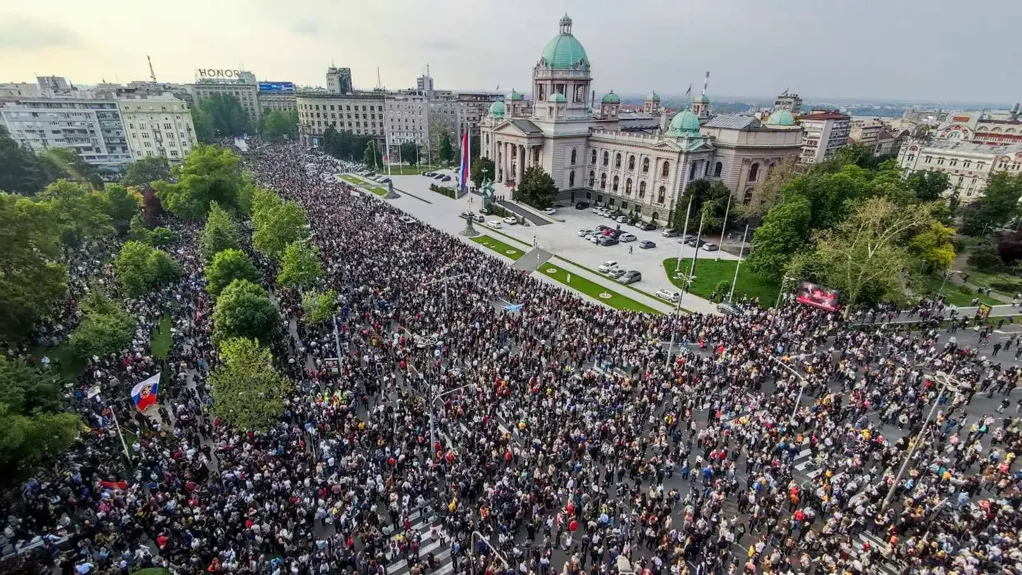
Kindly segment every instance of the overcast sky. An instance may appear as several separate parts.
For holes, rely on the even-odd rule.
[[[640,0],[633,2],[598,0],[518,0],[509,3],[480,0],[255,0],[0,0],[0,81],[33,81],[36,75],[61,75],[79,84],[148,78],[146,55],[151,55],[159,81],[188,82],[199,67],[248,69],[264,80],[288,80],[302,84],[325,85],[324,70],[332,63],[351,68],[356,88],[375,87],[377,66],[386,88],[410,88],[429,63],[437,88],[529,91],[532,70],[546,42],[557,33],[557,21],[565,11],[574,19],[574,34],[588,51],[597,92],[682,94],[690,83],[699,91],[705,70],[711,70],[710,96],[770,96],[788,88],[810,98],[836,97],[971,102],[1012,102],[1022,99],[1022,44],[1017,39],[1017,24],[1022,16],[1021,0],[976,0],[966,4],[944,0]]]

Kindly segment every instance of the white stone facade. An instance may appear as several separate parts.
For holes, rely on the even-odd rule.
[[[198,144],[188,103],[178,99],[169,94],[159,95],[136,94],[123,96],[117,100],[132,159],[137,160],[148,157],[164,157],[170,162],[179,162]]]
[[[382,140],[385,136],[384,109],[385,98],[382,92],[358,92],[351,94],[337,94],[321,92],[299,92],[296,96],[296,105],[299,116],[299,138],[305,146],[318,146],[325,130],[331,126],[338,132],[347,131],[357,135],[368,135],[377,137]]]
[[[990,176],[999,171],[1006,171],[1013,174],[1022,173],[1022,144],[995,145],[959,140],[943,140],[937,139],[932,141],[911,140],[901,148],[898,157],[899,166],[908,174],[917,171],[931,170],[942,172],[948,175],[951,185],[948,195],[957,194],[961,203],[968,203],[982,196]]]

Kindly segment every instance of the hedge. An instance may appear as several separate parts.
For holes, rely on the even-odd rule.
[[[435,184],[430,184],[430,190],[450,198],[452,199],[456,199],[456,190],[452,188],[447,187],[439,186]]]

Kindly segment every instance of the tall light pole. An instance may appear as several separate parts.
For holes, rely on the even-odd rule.
[[[691,208],[693,198],[690,197],[686,213],[682,237],[679,240],[679,250],[676,262],[675,277],[678,277],[681,272],[682,257],[685,239]],[[676,316],[680,313],[680,306],[683,295],[691,279],[691,272],[685,276],[686,280],[683,284],[674,312]],[[672,331],[671,338],[666,360],[666,367],[670,367],[675,339],[677,330],[672,327]]]
[[[430,435],[431,447],[436,444],[435,423],[435,403],[444,397],[467,388],[476,388],[476,383],[470,383],[438,394],[430,400]]]
[[[487,537],[475,529],[472,533],[471,539],[473,562],[473,573],[475,563],[474,559],[475,553],[475,543],[477,539],[484,542],[490,550],[503,564],[506,569],[510,570],[511,566],[504,556],[492,546]]]
[[[731,303],[739,271],[742,261],[749,226],[747,223],[744,233],[738,261],[736,267],[735,273],[728,296],[728,302]]]
[[[775,303],[775,308],[779,308],[782,297],[784,293],[784,288],[788,281],[792,281],[796,279],[786,275],[783,276],[781,285],[776,304]]]
[[[792,367],[776,356],[770,356],[772,360],[776,362],[794,376],[799,379],[800,383],[799,392],[797,396],[791,419],[794,420],[800,406],[800,401],[807,383],[806,378],[795,370]]]
[[[715,261],[720,261],[720,253],[722,250],[726,232],[726,228],[729,212],[730,207],[732,200],[733,194],[729,193],[728,201],[725,213],[721,234],[721,244],[716,255]]]
[[[951,375],[939,370],[932,378],[939,383],[937,395],[922,427],[915,437],[897,474],[882,504],[880,511],[884,512],[892,501],[899,483],[907,468],[917,447],[923,439],[933,415],[940,403],[940,399],[946,389],[950,389],[957,392],[960,386],[953,376],[953,371]]]

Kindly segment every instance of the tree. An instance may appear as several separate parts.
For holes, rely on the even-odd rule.
[[[220,294],[215,305],[213,317],[214,323],[214,340],[221,341],[236,337],[245,337],[270,341],[278,326],[278,314],[265,289],[255,283],[242,279],[237,279],[230,283]]]
[[[247,431],[259,431],[269,429],[282,418],[287,407],[287,397],[291,386],[289,381],[275,370],[271,353],[256,340],[248,338],[231,338],[223,342],[219,351],[220,363],[210,376],[212,386],[213,408],[214,413],[239,429]]]
[[[149,254],[147,262],[148,283],[151,289],[156,289],[173,283],[181,278],[183,272],[180,264],[164,251],[159,249],[153,249]]]
[[[53,182],[59,179],[68,179],[93,189],[102,190],[104,185],[95,168],[84,160],[74,148],[51,148],[39,153],[40,163],[47,182]]]
[[[129,186],[147,187],[153,182],[159,180],[165,180],[169,179],[171,172],[169,164],[166,158],[160,157],[147,157],[132,162],[128,167],[122,180],[122,185]]]
[[[444,129],[440,134],[439,139],[439,160],[441,165],[449,165],[453,163],[455,159],[455,152],[452,144],[450,132]]]
[[[919,202],[930,202],[942,199],[943,195],[950,187],[950,177],[945,173],[932,170],[915,171],[907,177],[907,182],[908,186],[914,193]]]
[[[689,216],[689,232],[694,233],[698,228],[699,222],[703,221],[705,231],[712,231],[721,227],[727,206],[728,199],[731,195],[730,189],[721,182],[701,179],[689,183],[682,200],[675,206],[675,213],[672,222],[675,230],[683,230],[685,222],[685,216],[688,209],[688,203],[684,198],[691,198],[692,202],[691,214]],[[702,218],[704,210],[706,213],[705,222]]]
[[[363,155],[363,164],[369,169],[375,169],[383,165],[382,156],[378,143],[374,140],[368,140],[365,145]]]
[[[102,192],[92,190],[88,185],[61,179],[48,186],[38,197],[47,202],[53,207],[53,215],[57,222],[63,242],[72,246],[78,246],[85,238],[110,236],[115,232],[109,212],[110,210],[106,195]]]
[[[215,139],[241,136],[252,131],[249,117],[235,95],[217,94],[201,101],[199,107],[203,115],[202,121],[207,125],[211,136]]]
[[[298,125],[299,119],[297,110],[293,110],[281,111],[276,110],[262,114],[260,118],[260,127],[259,131],[262,138],[272,141],[295,140],[298,136]]]
[[[966,234],[976,236],[985,234],[1003,226],[1019,214],[1019,200],[1022,195],[1022,174],[1011,174],[1005,170],[994,174],[989,178],[984,196],[972,203],[976,206],[965,215],[962,230]]]
[[[908,210],[886,198],[874,197],[857,201],[847,219],[834,228],[822,231],[818,237],[816,253],[823,267],[823,278],[828,287],[840,290],[849,306],[860,303],[876,303],[870,300],[884,296],[899,300],[904,293],[909,256],[905,241],[911,234],[932,224],[931,206],[922,204]]]
[[[104,191],[108,210],[108,214],[115,225],[121,226],[122,231],[124,225],[129,223],[132,219],[141,213],[142,197],[137,191],[118,184],[107,185]]]
[[[973,248],[969,251],[968,264],[971,267],[983,272],[996,273],[1004,271],[1005,266],[1003,261],[996,246],[990,243],[983,243]]]
[[[102,357],[124,350],[131,342],[135,327],[135,321],[130,315],[95,289],[96,297],[107,299],[102,305],[82,305],[85,310],[84,318],[71,336],[70,344],[76,356],[83,359],[95,356]]]
[[[863,144],[859,142],[855,142],[837,150],[835,156],[835,162],[840,165],[855,165],[864,169],[876,169],[877,163],[872,151]]]
[[[164,227],[156,227],[148,233],[147,243],[152,246],[157,248],[173,244],[177,238],[176,234],[168,228]]]
[[[472,161],[470,177],[476,188],[481,188],[485,179],[493,180],[495,177],[495,163],[491,158],[481,157]]]
[[[475,162],[480,156],[481,150],[480,135],[470,135],[469,139],[470,153],[470,161]]]
[[[139,241],[133,240],[124,243],[114,263],[122,287],[129,296],[140,296],[150,290],[172,283],[181,277],[182,271],[180,265],[164,251],[153,248]]]
[[[4,124],[0,124],[0,191],[7,191],[24,195],[32,195],[44,188],[49,182],[38,157],[29,148],[19,145],[11,136]]]
[[[150,239],[151,231],[146,226],[145,222],[141,216],[136,215],[130,220],[128,235],[128,239],[148,244],[150,243]]]
[[[411,166],[416,166],[418,163],[418,145],[414,142],[405,142],[400,145],[400,154],[401,160],[407,163]]]
[[[295,241],[287,246],[282,257],[280,269],[276,280],[279,285],[297,289],[312,287],[324,274],[317,249],[302,242]]]
[[[253,218],[254,231],[252,238],[253,247],[262,254],[275,260],[280,258],[289,244],[309,237],[304,210],[296,203],[292,201],[287,201],[271,207],[254,211]]]
[[[224,250],[241,248],[241,236],[239,228],[227,212],[220,207],[218,203],[212,202],[207,220],[200,237],[200,253],[207,264],[212,262],[216,254]]]
[[[908,246],[908,253],[911,257],[911,261],[919,267],[922,275],[928,275],[939,272],[944,272],[950,268],[955,257],[954,241],[955,229],[935,221],[923,228],[910,239]]]
[[[757,274],[767,278],[780,279],[783,275],[785,268],[794,255],[810,247],[809,243],[810,224],[812,215],[810,203],[805,197],[793,196],[780,203],[768,212],[761,225],[754,234],[753,241],[754,249],[748,259],[749,268]]]
[[[68,271],[66,265],[60,261],[60,243],[59,226],[53,215],[53,207],[47,202],[36,202],[27,198],[0,192],[0,336],[12,340],[28,334],[33,323],[48,313],[54,303],[67,293]]]
[[[739,218],[746,219],[762,218],[769,210],[782,201],[783,197],[783,191],[798,174],[799,170],[796,158],[788,158],[769,169],[765,180],[761,183],[756,185],[752,201],[747,204],[739,202],[732,207]]]
[[[212,123],[212,119],[210,115],[199,107],[192,107],[191,114],[197,140],[201,144],[212,144],[216,142],[216,137]]]
[[[328,290],[325,292],[311,291],[304,294],[302,302],[303,314],[302,318],[306,323],[313,324],[322,322],[330,319],[336,310],[338,295],[334,290]]]
[[[526,169],[517,190],[517,195],[520,200],[538,209],[544,209],[552,206],[557,190],[551,177],[537,164]]]
[[[152,183],[163,206],[172,213],[184,219],[199,220],[209,212],[211,202],[217,202],[223,209],[244,211],[246,202],[245,198],[247,182],[241,176],[239,168],[240,158],[229,149],[215,146],[200,145],[187,155],[182,165],[175,167],[174,172],[178,182],[157,181]]]
[[[211,265],[206,269],[206,291],[214,295],[219,295],[225,287],[237,279],[243,279],[255,283],[261,279],[261,274],[246,253],[238,249],[225,249],[215,255]]]

